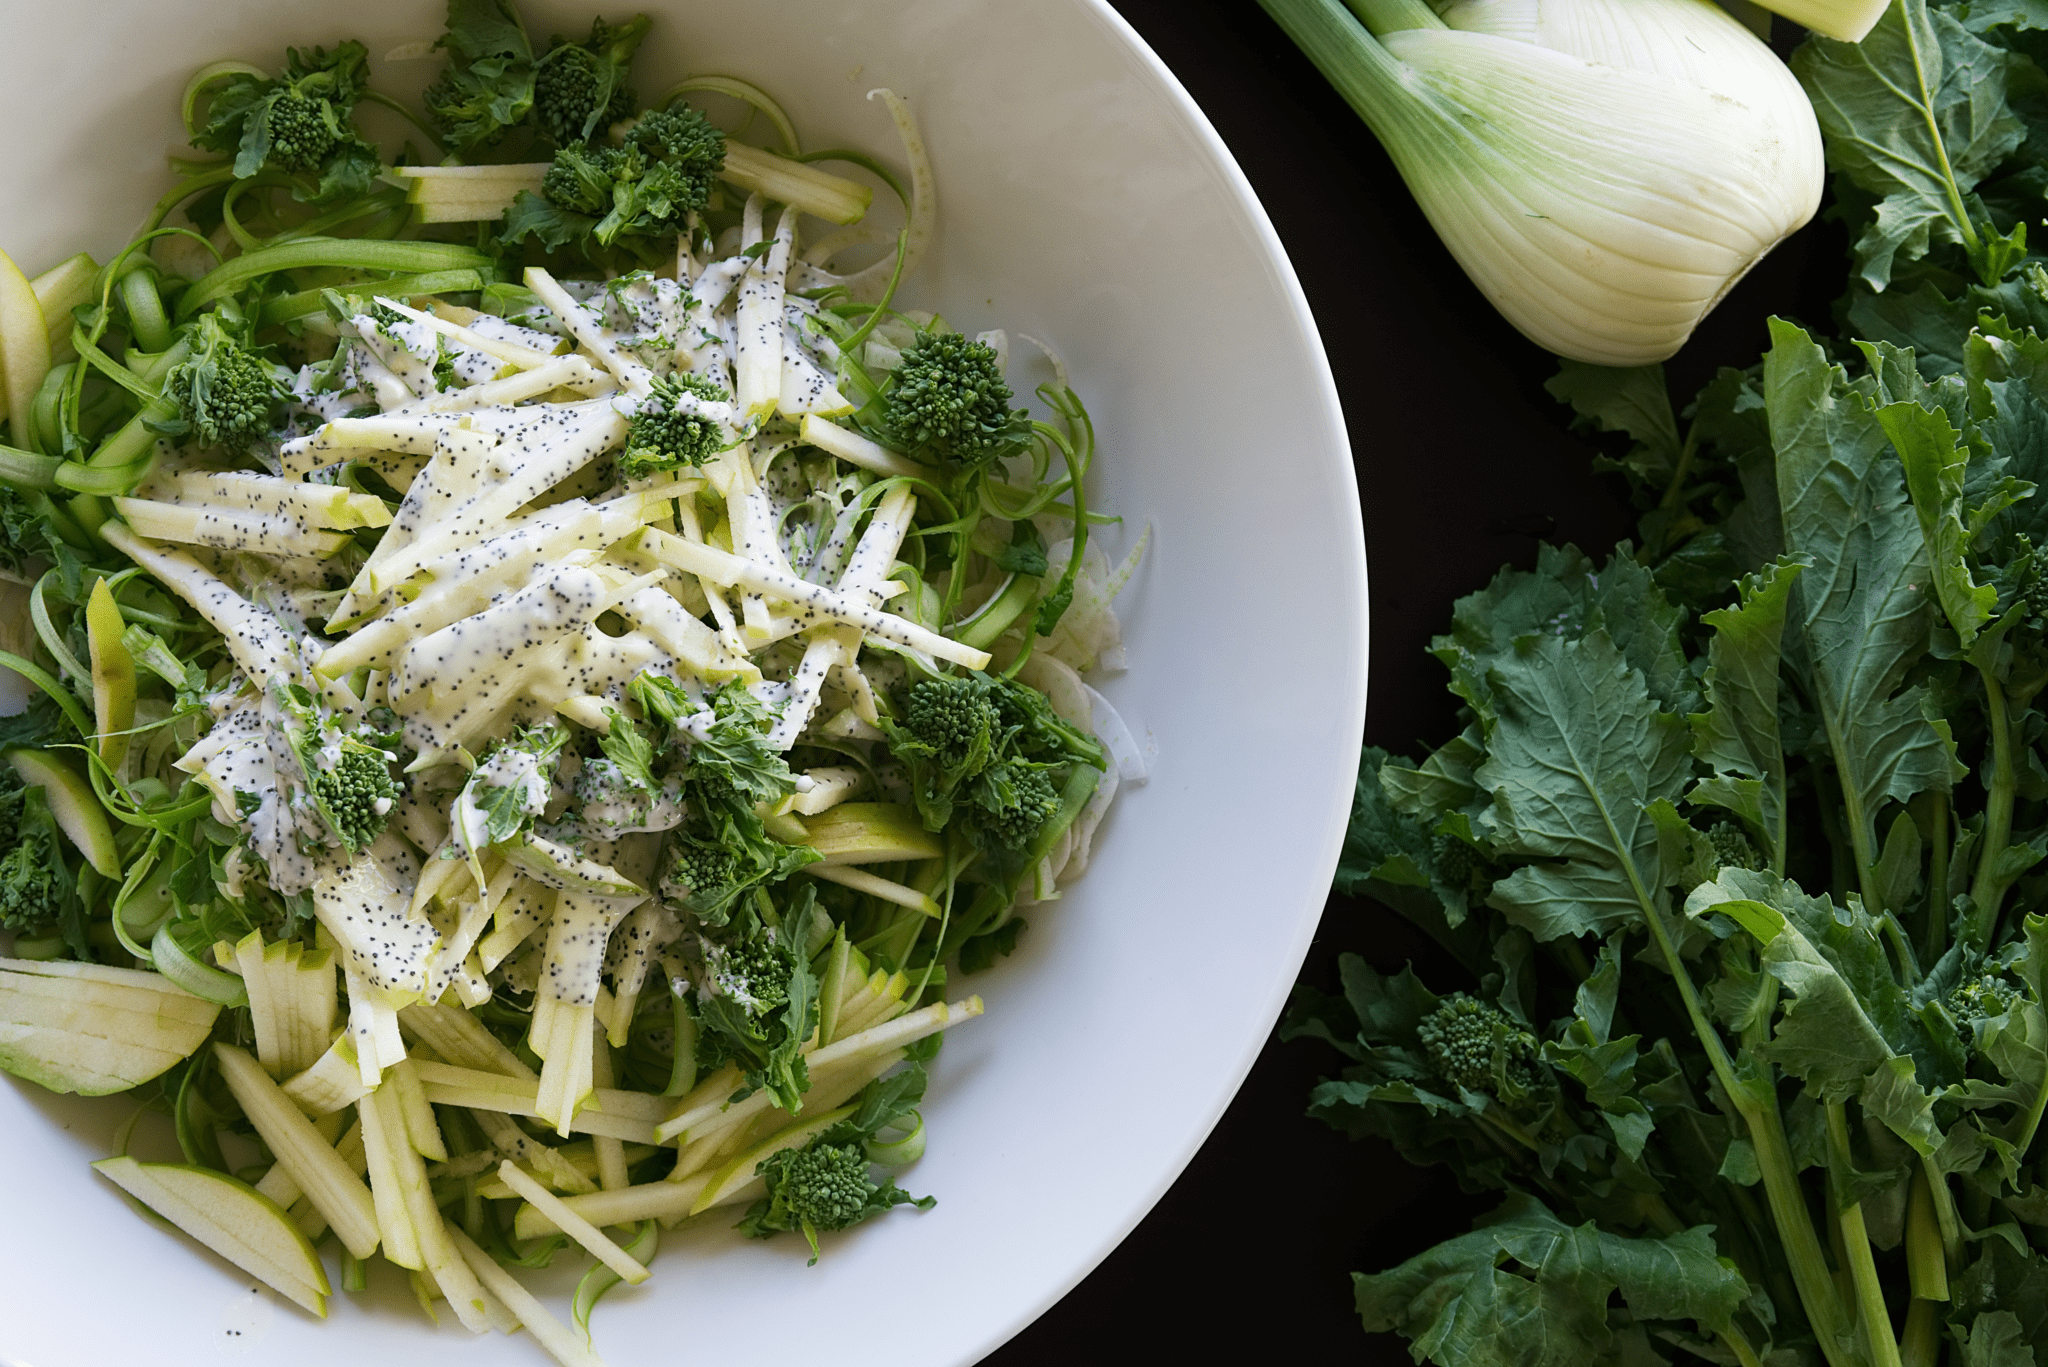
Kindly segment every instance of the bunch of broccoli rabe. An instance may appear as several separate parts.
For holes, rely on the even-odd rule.
[[[1336,1045],[1347,1064],[1313,1093],[1311,1114],[1450,1172],[1491,1207],[1468,1233],[1354,1279],[1365,1326],[1409,1336],[1416,1356],[1452,1367],[1562,1361],[2020,1367],[2048,1356],[2048,1204],[2041,1130],[2048,1103],[2048,770],[2043,766],[2048,640],[2039,548],[2047,544],[2048,274],[2025,240],[2042,213],[2039,16],[1906,0],[1858,46],[1810,37],[1792,61],[1822,120],[1853,255],[1838,340],[1774,318],[1760,365],[1722,372],[1676,411],[1660,370],[1565,365],[1552,382],[1635,490],[1642,540],[1598,560],[1558,547],[1463,599],[1433,648],[1461,705],[1462,732],[1417,761],[1366,750],[1338,885],[1398,908],[1440,944],[1434,991],[1415,968],[1344,957],[1340,995],[1303,987],[1286,1030]],[[1917,74],[1949,72],[1937,95]]]
[[[600,1225],[661,1226],[742,1200],[749,1233],[833,1231],[912,1198],[869,1165],[910,1161],[924,1142],[913,1110],[939,1030],[980,1010],[943,989],[1013,948],[1027,907],[1080,873],[1118,780],[1143,777],[1135,744],[1082,670],[1121,663],[1112,600],[1144,544],[1113,569],[1089,538],[1092,428],[1055,357],[1041,421],[1013,401],[1006,336],[968,337],[890,302],[929,230],[929,170],[905,106],[890,100],[913,169],[895,250],[848,274],[801,250],[808,216],[864,211],[867,190],[795,158],[740,147],[684,105],[642,112],[627,76],[646,18],[537,48],[508,4],[454,0],[420,131],[447,165],[392,165],[353,122],[372,92],[360,44],[292,51],[279,77],[209,68],[187,102],[195,146],[224,159],[190,164],[141,237],[103,270],[82,256],[31,281],[54,349],[0,456],[0,554],[34,634],[0,659],[38,689],[35,705],[0,729],[21,774],[0,792],[0,916],[16,963],[74,961],[125,992],[152,973],[225,1010],[155,1065],[87,1071],[60,1031],[0,1051],[0,1065],[57,1086],[160,1095],[191,1163],[226,1173],[217,1132],[253,1133],[279,1161],[257,1190],[344,1244],[346,1281],[377,1246],[470,1321],[495,1304],[458,1255],[466,1240],[509,1265],[544,1259],[582,1227],[489,1174],[509,1163]],[[321,1152],[273,1125],[272,1085],[320,1126]],[[366,1229],[351,1182],[376,1199]]]

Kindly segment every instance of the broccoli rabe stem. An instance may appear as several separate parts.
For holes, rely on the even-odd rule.
[[[1905,1367],[1936,1367],[1940,1361],[1944,1342],[1943,1305],[1933,1300],[1916,1298],[1911,1304],[1900,1341],[1901,1359]]]
[[[2018,784],[2011,725],[2012,705],[2026,706],[2022,699],[2008,699],[1993,670],[1979,665],[1986,695],[1986,712],[1991,724],[1993,772],[1985,806],[1984,829],[1977,870],[1970,894],[1973,904],[1969,933],[1973,945],[1989,945],[1998,920],[2000,905],[2011,878],[1999,876],[2011,838],[2013,809]]]
[[[1950,1297],[1949,1264],[1932,1194],[1941,1177],[1924,1163],[1921,1170],[1913,1175],[1906,1222],[1905,1247],[1909,1286],[1915,1300],[1947,1301]],[[1902,1354],[1911,1357],[1910,1353],[1902,1343]]]
[[[1901,1367],[1900,1353],[1874,1258],[1860,1200],[1839,1209],[1836,1218],[1856,1300],[1861,1329],[1869,1344],[1874,1367]],[[1845,1102],[1826,1102],[1825,1111],[1831,1159],[1837,1169],[1846,1173],[1851,1167]]]
[[[1937,963],[1947,948],[1949,924],[1951,918],[1949,889],[1950,873],[1949,796],[1945,791],[1928,794],[1930,839],[1929,906],[1923,933],[1922,961],[1931,964]]]
[[[193,283],[180,295],[175,312],[181,320],[190,318],[208,305],[239,292],[257,277],[285,271],[327,267],[409,274],[443,270],[492,268],[492,259],[474,249],[432,242],[301,237],[236,256]]]
[[[171,347],[173,340],[170,324],[151,270],[142,265],[122,275],[117,288],[135,343],[143,352],[159,352]]]
[[[1829,1367],[1857,1367],[1850,1348],[1853,1337],[1813,1224],[1770,1076],[1739,1076],[1720,1036],[1706,1014],[1694,983],[1653,899],[1642,884],[1631,860],[1624,863],[1635,895],[1665,965],[1679,991],[1683,1006],[1721,1087],[1748,1129],[1781,1244],[1785,1249],[1802,1305]]]

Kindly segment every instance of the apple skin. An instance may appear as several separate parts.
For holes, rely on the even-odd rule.
[[[86,780],[66,763],[45,750],[13,749],[4,753],[26,785],[43,787],[56,823],[98,873],[118,883],[124,874],[108,816]]]
[[[124,1156],[98,1161],[91,1166],[150,1209],[239,1268],[323,1319],[330,1285],[313,1247],[277,1204],[235,1178],[201,1167],[179,1164],[146,1163]]]
[[[221,1007],[190,996],[155,974],[100,966],[47,964],[0,960],[0,1068],[57,1092],[94,1096],[126,1091],[157,1076],[203,1045]]]
[[[31,450],[34,444],[28,430],[33,399],[51,365],[50,332],[34,289],[10,257],[0,251],[0,376],[7,408],[12,418],[13,446]]]
[[[121,639],[126,624],[105,578],[96,581],[87,603],[86,618],[99,756],[109,769],[118,769],[129,748],[135,714],[137,681],[135,660]]]

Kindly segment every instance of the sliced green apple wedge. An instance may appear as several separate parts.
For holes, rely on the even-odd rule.
[[[95,298],[99,266],[89,254],[81,252],[34,277],[30,284],[46,323],[52,364],[76,357],[72,341],[73,308]]]
[[[367,1259],[379,1243],[379,1229],[372,1192],[250,1054],[232,1046],[218,1043],[214,1047],[221,1073],[244,1112],[282,1166],[355,1257]]]
[[[66,763],[45,750],[13,749],[4,753],[26,785],[43,787],[56,823],[98,873],[118,882],[124,873],[107,814],[85,779]]]
[[[140,1162],[125,1156],[94,1162],[93,1167],[152,1210],[242,1270],[323,1319],[330,1287],[325,1272],[311,1245],[277,1204],[234,1178],[197,1166]]]
[[[128,750],[135,716],[137,674],[134,658],[121,639],[126,625],[106,578],[96,580],[86,606],[86,620],[99,757],[111,769],[118,769]]]
[[[14,446],[26,448],[34,445],[27,434],[32,401],[50,367],[51,353],[48,326],[32,286],[10,257],[0,251],[0,383],[13,424]]]
[[[85,964],[0,959],[0,1068],[58,1092],[97,1095],[126,1091],[160,1074],[198,1049],[210,1032],[221,1007],[191,996],[157,974]]]
[[[356,1049],[345,1031],[335,1037],[327,1050],[308,1068],[285,1082],[281,1090],[309,1117],[330,1114],[356,1102],[370,1089],[362,1085]]]

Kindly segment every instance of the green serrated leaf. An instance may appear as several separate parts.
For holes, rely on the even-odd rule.
[[[1609,931],[1641,920],[1647,899],[1660,887],[1659,829],[1644,808],[1654,799],[1676,799],[1686,779],[1688,736],[1681,720],[1656,710],[1637,670],[1631,669],[1602,631],[1576,641],[1543,636],[1493,671],[1490,682],[1499,717],[1487,739],[1488,758],[1475,775],[1494,800],[1477,824],[1496,851],[1547,862],[1525,865],[1495,885],[1488,902],[1539,939]]]
[[[1876,819],[1885,800],[1905,801],[1922,790],[1947,790],[1958,772],[1946,727],[1929,719],[1924,687],[1902,687],[1907,672],[1926,650],[1930,625],[1929,571],[1921,529],[1904,496],[1902,476],[1877,417],[1806,334],[1792,324],[1772,319],[1773,348],[1765,358],[1765,388],[1778,464],[1777,478],[1787,553],[1812,560],[1794,589],[1790,620],[1803,648],[1797,656],[1839,774],[1852,848],[1866,877],[1877,856]]]
[[[1708,668],[1702,684],[1709,710],[1690,716],[1696,756],[1715,773],[1688,793],[1690,803],[1719,806],[1736,814],[1765,836],[1767,860],[1774,869],[1782,867],[1784,855],[1786,770],[1780,735],[1779,697],[1782,636],[1793,587],[1810,560],[1777,561],[1740,581],[1738,606],[1703,614],[1702,623],[1713,628],[1707,651]]]
[[[1669,483],[1679,463],[1682,444],[1661,365],[1612,367],[1565,359],[1544,386],[1553,397],[1570,405],[1581,421],[1603,431],[1627,433],[1637,443],[1622,463],[1638,478],[1659,491]]]
[[[1355,1276],[1356,1303],[1368,1331],[1397,1330],[1413,1338],[1415,1355],[1454,1367],[1530,1367],[1535,1364],[1577,1367],[1602,1358],[1614,1335],[1608,1324],[1607,1299],[1618,1292],[1634,1320],[1692,1321],[1711,1331],[1726,1326],[1749,1293],[1742,1276],[1718,1257],[1708,1230],[1698,1226],[1664,1238],[1632,1238],[1603,1231],[1594,1223],[1568,1227],[1533,1197],[1513,1195],[1476,1229],[1382,1274]]]
[[[1794,55],[1793,68],[1813,103],[1826,142],[1829,164],[1878,200],[1875,213],[1856,241],[1854,251],[1860,273],[1873,289],[1882,290],[1890,280],[1896,259],[1923,255],[1933,237],[1962,242],[1975,236],[1961,198],[2023,139],[2026,129],[2004,100],[2009,54],[1977,37],[1948,11],[1931,9],[1923,0],[1897,0],[1859,44],[1813,37]]]
[[[1909,401],[1885,404],[1877,410],[1877,418],[1899,454],[1910,498],[1921,527],[1938,600],[1965,651],[1997,612],[1997,591],[1992,585],[1975,583],[1965,556],[1971,543],[1965,526],[1964,489],[1970,449],[1946,413]],[[1866,346],[1866,354],[1875,358],[1883,348]]]
[[[1859,997],[1858,988],[1808,936],[1806,929],[1833,926],[1875,947],[1881,968],[1883,952],[1861,917],[1851,917],[1851,926],[1841,927],[1837,918],[1843,914],[1827,899],[1809,897],[1795,885],[1764,872],[1724,869],[1716,880],[1697,889],[1687,903],[1688,914],[1697,916],[1710,909],[1730,915],[1754,935],[1763,947],[1762,967],[1789,990],[1794,999],[1785,1006],[1774,1038],[1756,1051],[1831,1102],[1844,1100],[1860,1091],[1865,1080],[1893,1056],[1892,1046]],[[1886,974],[1893,998],[1903,997]],[[1903,1015],[1903,999],[1894,1004]]]
[[[1444,813],[1466,806],[1478,795],[1473,771],[1484,758],[1483,736],[1476,724],[1431,754],[1420,767],[1412,769],[1397,760],[1385,760],[1379,772],[1381,785],[1394,810],[1434,821]]]

